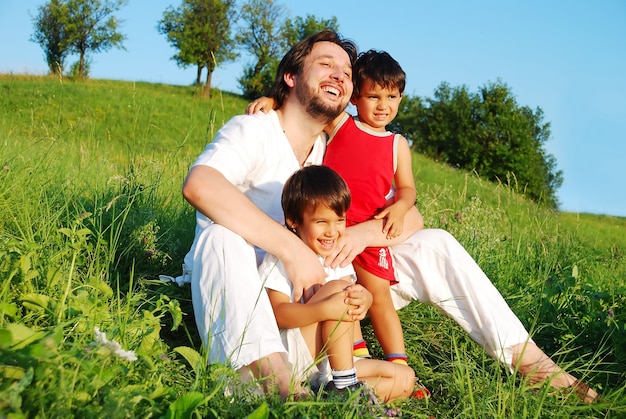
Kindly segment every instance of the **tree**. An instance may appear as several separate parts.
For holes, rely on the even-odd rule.
[[[117,31],[120,22],[112,15],[128,2],[125,0],[51,0],[50,2],[40,7],[38,16],[34,18],[35,32],[30,39],[40,44],[44,49],[49,67],[51,66],[51,60],[59,66],[63,64],[66,54],[78,54],[77,76],[81,78],[87,77],[87,56],[89,52],[96,53],[106,51],[113,47],[121,47],[125,37]]]
[[[62,0],[53,0],[39,7],[38,15],[32,19],[36,31],[31,35],[30,40],[37,43],[42,47],[50,73],[62,73],[65,67],[65,62],[68,52],[67,47],[65,44],[66,39],[62,19],[68,13],[63,9],[67,6],[60,1]]]
[[[240,28],[236,39],[241,48],[253,57],[254,62],[245,66],[243,76],[238,80],[245,98],[252,99],[257,98],[265,94],[274,81],[278,63],[284,49],[281,39],[282,35],[280,28],[284,12],[284,8],[271,0],[249,0],[242,5],[240,17],[244,24]]]
[[[282,38],[283,48],[285,52],[292,46],[308,37],[325,29],[330,29],[338,32],[339,28],[336,16],[334,16],[329,19],[318,19],[313,15],[307,14],[305,18],[297,17],[293,21],[288,18],[284,23],[282,29]]]
[[[65,28],[70,52],[79,54],[78,76],[83,78],[88,76],[86,69],[86,57],[88,52],[96,53],[107,51],[113,47],[123,48],[124,35],[117,31],[120,22],[112,15],[126,4],[128,0],[67,0],[69,15]]]
[[[550,123],[543,123],[543,112],[539,107],[534,111],[528,107],[518,105],[508,86],[499,82],[482,86],[477,94],[471,94],[465,86],[452,88],[446,83],[442,83],[435,92],[433,99],[405,98],[392,128],[404,134],[414,149],[438,160],[444,161],[453,166],[474,171],[491,180],[509,180],[533,200],[555,209],[558,205],[556,191],[562,184],[563,179],[562,172],[556,170],[556,160],[543,149],[544,145],[550,136]]]
[[[245,67],[243,76],[238,80],[246,98],[254,99],[266,94],[273,83],[278,65],[282,56],[286,53],[289,48],[307,37],[324,29],[338,30],[337,18],[319,19],[312,15],[308,15],[304,18],[298,16],[293,20],[289,18],[283,21],[284,9],[272,0],[249,0],[242,8],[241,19],[244,23],[240,30],[237,40],[243,50],[253,57],[254,62]]]
[[[211,78],[216,67],[225,62],[233,60],[238,56],[234,51],[235,45],[231,35],[231,22],[235,20],[235,0],[183,0],[182,4],[177,8],[170,7],[166,9],[157,27],[159,33],[166,35],[168,41],[178,52],[172,58],[183,68],[192,65],[197,67],[196,85],[201,85],[201,75],[203,68],[208,69],[203,93],[203,97],[210,98]]]

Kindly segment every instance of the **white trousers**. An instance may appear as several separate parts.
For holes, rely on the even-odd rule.
[[[512,356],[511,347],[517,344],[531,341],[528,332],[486,275],[469,254],[451,234],[442,229],[427,229],[416,232],[404,242],[391,248],[392,254],[399,283],[391,287],[392,299],[397,310],[414,301],[420,301],[434,305],[455,321],[491,356],[499,360],[511,368]]]
[[[286,352],[282,342],[270,302],[258,273],[254,248],[242,238],[231,231],[217,224],[209,224],[196,229],[196,236],[191,249],[185,258],[184,269],[191,271],[191,289],[195,320],[204,346],[208,351],[209,362],[230,364],[236,371],[269,354]]]
[[[209,351],[209,362],[230,363],[236,370],[272,353],[285,351],[269,300],[257,271],[256,257],[253,247],[239,236],[215,223],[197,228],[194,244],[185,258],[185,269],[191,271],[192,298],[196,322],[203,343]],[[414,301],[433,304],[459,324],[489,355],[511,367],[512,346],[530,341],[529,334],[498,291],[473,259],[451,234],[441,229],[428,229],[416,232],[404,242],[391,248],[399,283],[391,287],[394,306],[399,309]]]

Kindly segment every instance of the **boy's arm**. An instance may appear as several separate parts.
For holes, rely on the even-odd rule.
[[[321,266],[317,257],[297,236],[286,229],[263,212],[232,184],[217,170],[208,166],[198,165],[191,169],[184,183],[183,190],[184,197],[194,208],[214,221],[242,237],[247,241],[277,256],[282,262],[289,277],[294,285],[294,294],[298,299],[305,293],[305,301],[312,295],[314,286],[325,282],[326,274]]]
[[[260,97],[247,105],[245,112],[248,115],[254,114],[259,112],[268,113],[272,109],[274,109],[275,104],[275,100],[270,97]],[[330,136],[334,131],[337,125],[342,118],[346,111],[344,111],[326,126],[324,130]]]
[[[398,137],[397,158],[397,165],[394,180],[395,191],[394,196],[394,203],[385,208],[374,217],[383,220],[383,232],[390,239],[397,237],[402,233],[403,228],[404,218],[409,209],[415,205],[416,194],[415,183],[412,167],[412,158],[408,142],[404,137],[399,135]]]
[[[248,104],[246,108],[245,113],[249,115],[254,114],[260,112],[267,113],[274,108],[275,102],[273,98],[264,96],[259,98]]]
[[[341,321],[339,320],[352,321],[352,317],[348,313],[349,306],[344,302],[346,298],[345,293],[334,293],[320,300],[303,304],[301,303],[291,302],[289,296],[278,291],[267,289],[268,294],[274,313],[277,323],[280,328],[294,328],[303,327],[324,321],[332,320]]]

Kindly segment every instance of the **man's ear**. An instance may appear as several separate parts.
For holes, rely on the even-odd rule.
[[[295,85],[295,77],[293,74],[287,73],[285,74],[284,74],[283,78],[286,84],[289,88],[293,88]]]

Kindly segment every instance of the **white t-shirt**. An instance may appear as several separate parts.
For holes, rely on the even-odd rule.
[[[286,349],[289,362],[294,376],[299,381],[310,380],[320,382],[326,382],[332,379],[330,364],[327,358],[315,360],[310,352],[306,342],[303,337],[299,328],[280,329],[282,342]],[[273,254],[266,254],[259,268],[259,276],[264,283],[264,287],[288,295],[293,303],[293,287],[285,272],[283,264]],[[334,269],[329,267],[324,268],[327,274],[326,282],[345,278],[354,283],[357,279],[353,267],[350,263],[346,268],[339,267]],[[325,259],[318,256],[322,265]]]
[[[192,165],[207,165],[219,171],[260,209],[280,224],[285,224],[281,204],[281,196],[283,187],[287,179],[296,171],[300,169],[300,165],[281,126],[276,112],[272,110],[268,113],[235,116],[219,130],[214,141],[209,144]],[[304,165],[321,164],[325,150],[325,133],[317,138]],[[197,211],[197,228],[204,228],[212,221]],[[257,249],[257,261],[261,261],[265,253],[262,249]]]

